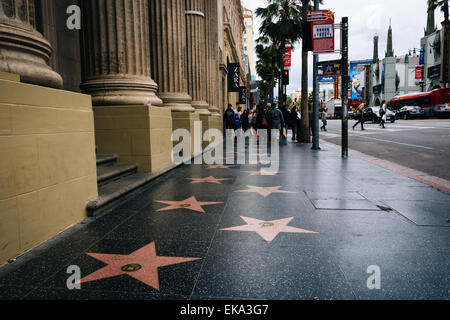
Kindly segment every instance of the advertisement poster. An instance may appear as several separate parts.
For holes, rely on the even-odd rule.
[[[370,61],[362,61],[358,62],[350,62],[350,70],[351,92],[351,100],[362,100],[364,95],[364,91],[366,83],[366,76],[365,67],[369,64],[373,63]]]

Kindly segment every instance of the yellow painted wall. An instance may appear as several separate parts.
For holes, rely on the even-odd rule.
[[[0,265],[43,242],[86,217],[86,202],[98,196],[97,183],[93,116],[90,96],[21,83],[18,76],[0,73]]]
[[[94,107],[95,129],[96,141],[98,148],[98,153],[103,154],[114,154],[118,156],[118,163],[137,163],[140,172],[154,172],[159,170],[172,164],[171,156],[172,146],[171,138],[172,130],[172,119],[171,110],[167,108],[148,106],[100,106]]]

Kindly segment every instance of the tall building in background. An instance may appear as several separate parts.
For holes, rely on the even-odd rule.
[[[251,10],[244,8],[244,14],[243,12],[244,20],[244,26],[245,26],[243,39],[244,43],[244,55],[247,56],[248,61],[251,73],[252,80],[256,80],[256,74],[254,56],[254,41],[253,18],[253,13]]]

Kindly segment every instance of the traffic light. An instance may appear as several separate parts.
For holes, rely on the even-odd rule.
[[[289,70],[283,70],[283,85],[289,85]]]

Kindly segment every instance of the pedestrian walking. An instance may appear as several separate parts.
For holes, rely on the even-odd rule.
[[[292,140],[295,141],[297,137],[297,132],[298,124],[300,121],[301,116],[299,112],[298,111],[297,106],[293,106],[293,107],[290,112],[290,124],[292,131]]]
[[[357,125],[360,124],[361,124],[361,130],[364,131],[364,109],[366,104],[364,103],[363,103],[356,109],[355,114],[356,112],[356,117],[358,121],[352,126],[353,131]]]
[[[237,130],[241,128],[241,120],[239,116],[240,115],[236,113],[235,115],[234,124],[234,129]]]
[[[241,119],[241,125],[244,132],[246,132],[248,130],[249,126],[249,113],[247,109],[246,108],[242,114]]]
[[[322,109],[321,115],[321,119],[323,124],[320,128],[321,132],[323,129],[323,131],[327,131],[326,127],[327,125],[327,119],[328,111],[326,107]]]
[[[383,102],[381,104],[379,113],[380,115],[380,127],[384,129],[387,118],[386,102],[384,99]]]
[[[272,107],[270,112],[269,115],[270,125],[270,129],[275,129],[277,130],[276,135],[275,137],[271,137],[280,141],[280,135],[282,131],[285,126],[285,121],[283,115],[283,114],[280,109],[273,107]]]

